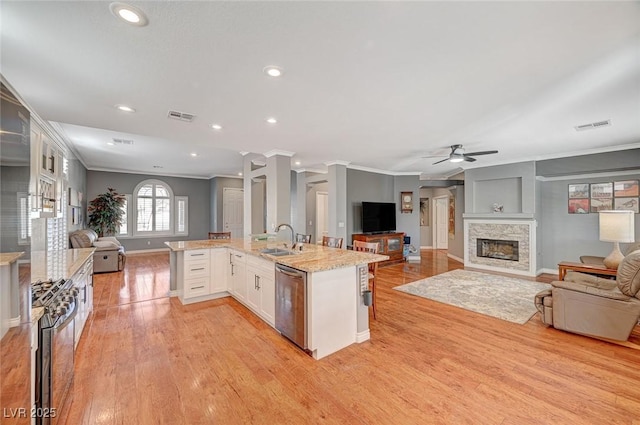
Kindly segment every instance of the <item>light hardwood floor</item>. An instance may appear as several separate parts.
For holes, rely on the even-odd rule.
[[[515,324],[395,291],[391,287],[460,267],[461,263],[448,259],[444,251],[423,251],[421,264],[403,264],[379,268],[377,320],[371,322],[371,341],[351,346],[320,361],[310,358],[230,297],[183,307],[176,298],[168,298],[168,254],[129,256],[125,272],[95,275],[95,309],[78,348],[72,404],[66,419],[67,424],[371,424],[640,424],[640,351],[547,328],[535,316],[525,325]],[[537,280],[548,281],[554,276],[546,275]]]

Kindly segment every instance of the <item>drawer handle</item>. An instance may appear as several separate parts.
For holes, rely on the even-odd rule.
[[[202,256],[205,254],[203,253],[200,253],[196,254],[191,254],[189,255],[193,257],[198,256]]]
[[[206,268],[202,267],[200,268],[193,268],[189,270],[191,271],[203,270]]]
[[[203,286],[199,286],[195,287],[190,288],[193,290],[197,289],[201,289],[205,287]]]

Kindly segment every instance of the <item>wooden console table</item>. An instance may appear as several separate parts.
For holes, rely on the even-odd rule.
[[[352,241],[357,240],[365,242],[375,242],[379,243],[379,254],[385,255],[389,256],[389,260],[378,263],[381,266],[404,262],[403,252],[404,240],[404,233],[384,233],[382,234],[352,234]]]
[[[578,272],[597,275],[603,275],[617,277],[617,269],[610,269],[603,266],[576,262],[561,262],[558,264],[559,276],[559,280],[563,280],[568,270],[572,270]]]

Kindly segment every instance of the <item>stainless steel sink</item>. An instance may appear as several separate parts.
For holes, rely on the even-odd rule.
[[[260,251],[261,253],[270,255],[275,256],[280,256],[295,255],[295,252],[280,248],[268,248]]]

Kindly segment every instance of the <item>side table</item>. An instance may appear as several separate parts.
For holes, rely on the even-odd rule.
[[[603,275],[617,277],[617,269],[609,269],[604,266],[574,262],[558,262],[559,280],[563,280],[568,270],[572,270],[578,272],[597,275]]]

